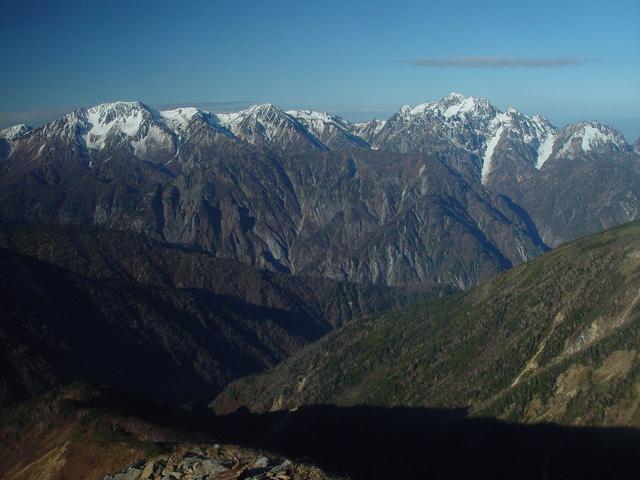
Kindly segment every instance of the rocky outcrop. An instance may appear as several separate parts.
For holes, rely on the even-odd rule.
[[[105,476],[104,480],[234,480],[238,479],[251,480],[331,480],[319,468],[293,462],[287,459],[274,457],[260,456],[256,452],[229,447],[224,447],[216,443],[212,445],[197,446],[187,449],[183,447],[171,454],[158,457],[148,460],[138,460],[126,467],[119,473]]]

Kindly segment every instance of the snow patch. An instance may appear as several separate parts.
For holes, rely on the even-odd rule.
[[[461,97],[465,98],[459,103],[450,106],[442,113],[447,119],[453,116],[457,116],[461,114],[470,112],[474,110],[477,104],[477,100],[473,97],[469,97],[467,98]],[[459,97],[453,97],[456,98],[461,98]]]
[[[500,140],[505,129],[505,125],[500,125],[493,136],[487,143],[483,161],[481,176],[482,182],[484,185],[487,177],[491,170],[491,164],[492,158],[494,151]]]
[[[543,165],[550,157],[553,151],[553,147],[555,142],[556,136],[555,132],[550,132],[539,145],[537,155],[536,168],[540,169]]]
[[[135,137],[139,131],[141,125],[148,113],[141,106],[138,102],[118,102],[114,103],[109,103],[90,108],[85,111],[85,119],[89,127],[82,136],[86,147],[92,149],[100,149],[104,147],[108,135],[112,132],[119,131],[123,133],[128,137]]]
[[[2,130],[0,130],[0,138],[5,138],[6,140],[13,141],[23,137],[27,135],[32,129],[32,128],[24,124],[18,124]]]
[[[600,142],[605,142],[611,139],[610,137],[602,132],[598,129],[591,125],[585,125],[581,133],[575,136],[582,135],[582,141],[581,146],[582,150],[586,152],[591,150],[591,148]]]
[[[191,120],[196,116],[201,115],[201,111],[196,108],[190,107],[182,108],[158,112],[167,124],[169,126],[174,130],[184,130]]]

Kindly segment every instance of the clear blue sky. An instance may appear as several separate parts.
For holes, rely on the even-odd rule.
[[[223,110],[247,103],[270,102],[286,108],[304,106],[341,113],[348,119],[385,117],[401,105],[437,99],[451,91],[485,97],[500,108],[512,106],[529,113],[543,113],[558,124],[577,119],[600,120],[621,128],[631,142],[640,135],[640,0],[526,1],[335,1],[331,0],[193,1],[112,1],[0,0],[0,123],[4,125],[20,118],[37,124],[41,119],[75,107],[119,99],[139,99],[150,104],[209,104],[212,109]]]

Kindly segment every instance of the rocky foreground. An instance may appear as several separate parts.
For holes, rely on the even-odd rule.
[[[105,476],[103,480],[233,480],[237,479],[248,480],[304,480],[327,480],[331,479],[316,467],[302,464],[295,464],[290,460],[272,456],[268,457],[254,451],[244,450],[233,447],[226,447],[216,444],[212,446],[179,449],[169,454],[162,455],[153,459],[135,461],[118,473]]]

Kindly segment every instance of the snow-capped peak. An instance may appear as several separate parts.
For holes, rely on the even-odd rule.
[[[152,151],[165,150],[171,150],[174,146],[172,132],[165,124],[161,114],[138,101],[131,102],[119,101],[99,105],[85,109],[81,109],[65,117],[67,126],[62,128],[75,133],[78,142],[90,150],[101,150],[108,145],[118,144],[132,149],[137,156],[144,155]]]
[[[450,96],[450,95],[440,102],[442,106],[447,99],[447,107],[444,109],[443,114],[446,118],[472,112],[478,108],[482,101],[483,100],[473,97]]]
[[[27,135],[33,128],[25,124],[19,124],[7,128],[0,131],[0,138],[3,138],[9,141],[17,140]]]
[[[251,144],[267,144],[277,146],[284,149],[290,148],[294,149],[326,149],[325,145],[308,130],[305,126],[292,116],[279,108],[269,103],[252,106],[238,112],[230,113],[221,113],[215,115],[220,125],[226,128],[239,138]]]
[[[360,135],[357,127],[340,117],[329,113],[310,110],[289,110],[286,113],[294,118],[299,122],[322,143],[330,149],[339,149],[352,147],[365,148],[370,147],[364,136]]]
[[[79,112],[79,116],[85,121],[85,130],[82,137],[87,148],[94,149],[99,149],[103,147],[108,137],[116,133],[121,133],[129,137],[135,137],[138,133],[143,122],[154,119],[150,109],[140,102],[113,102],[98,105]]]
[[[341,117],[324,112],[309,110],[288,110],[286,113],[302,123],[315,134],[315,130],[319,131],[325,128],[333,126],[333,127],[350,132],[354,126]]]
[[[462,94],[457,92],[451,92],[451,93],[444,97],[443,96],[443,100],[463,100],[467,98],[474,98],[472,97],[466,97]]]
[[[399,114],[405,116],[411,117],[421,115],[430,110],[432,110],[437,106],[437,102],[430,102],[414,105],[405,105],[400,107]]]
[[[481,115],[490,114],[493,108],[487,100],[476,97],[467,97],[455,92],[453,92],[436,102],[430,102],[414,105],[405,105],[400,108],[398,114],[405,117],[412,117],[428,115],[436,115],[447,119],[465,114]]]
[[[179,136],[183,135],[194,121],[198,120],[202,122],[216,130],[220,130],[221,127],[219,119],[215,114],[192,107],[184,107],[171,110],[160,111],[159,114],[166,127],[168,128]]]
[[[319,121],[327,123],[333,123],[338,119],[343,120],[339,117],[335,117],[326,112],[322,112],[311,110],[289,110],[285,112],[299,120],[312,121]]]
[[[172,126],[176,129],[183,129],[191,122],[194,117],[201,117],[203,113],[199,109],[192,107],[185,107],[172,110],[159,111],[160,114],[167,124]]]
[[[239,124],[247,120],[251,120],[260,122],[277,117],[289,117],[281,109],[269,103],[253,105],[243,110],[237,112],[223,113],[216,114],[220,124],[235,133]]]
[[[571,154],[581,151],[586,153],[594,150],[598,151],[604,149],[612,149],[616,151],[626,151],[631,149],[622,133],[615,129],[597,122],[579,122],[568,126],[563,129],[563,144],[560,150],[560,154]]]

